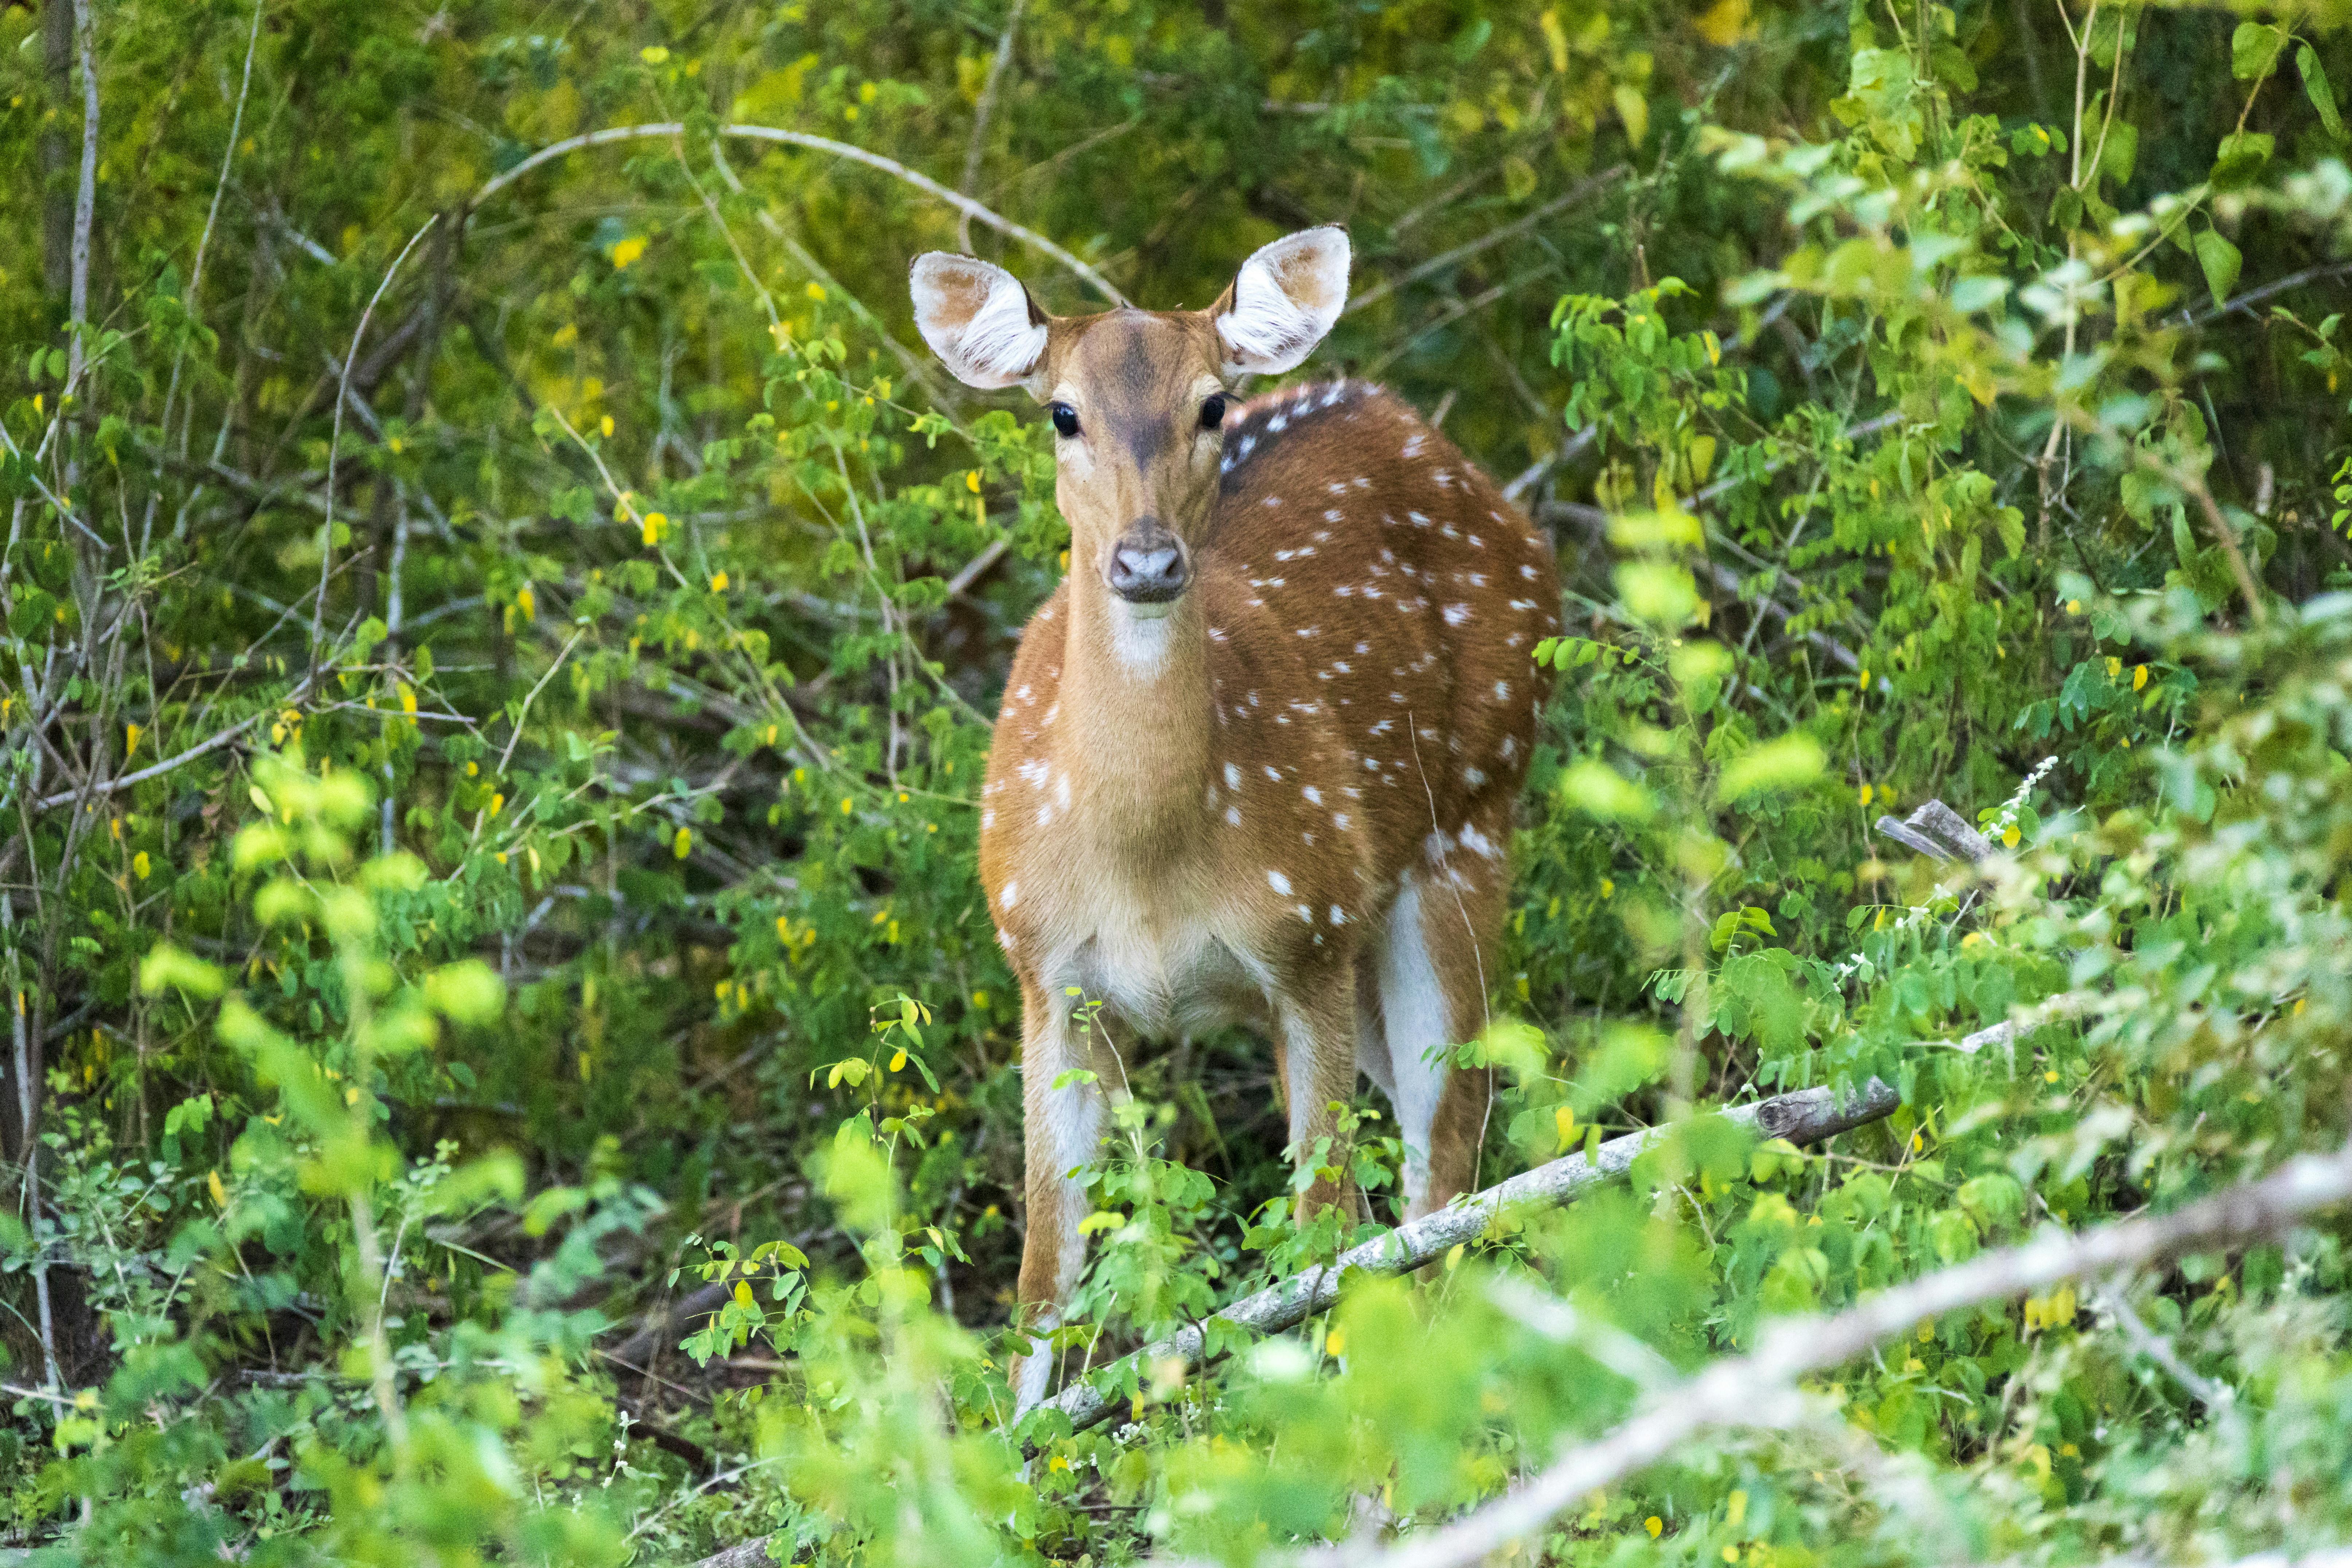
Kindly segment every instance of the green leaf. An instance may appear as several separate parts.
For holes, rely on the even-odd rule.
[[[1649,791],[1601,762],[1587,760],[1564,770],[1557,788],[1562,801],[1604,821],[1646,822],[1654,813],[1656,803]]]
[[[2217,189],[2236,189],[2254,183],[2269,162],[2274,149],[2274,137],[2264,132],[2235,132],[2221,140],[2210,178]]]
[[[2099,153],[2100,169],[2119,186],[2128,183],[2135,170],[2139,143],[2139,135],[2137,127],[2128,121],[2117,118],[2107,128],[2105,141]]]
[[[225,986],[225,975],[219,968],[166,942],[159,944],[142,959],[139,969],[140,990],[151,995],[173,987],[205,1000],[220,995]]]
[[[1810,735],[1793,732],[1757,745],[1725,765],[1716,791],[1719,801],[1729,803],[1760,793],[1798,788],[1815,781],[1824,769],[1825,758],[1822,746]]]
[[[2216,306],[2224,306],[2242,269],[2242,256],[2239,248],[2217,231],[2210,228],[2197,234],[2194,240],[2195,254],[2207,281]]]
[[[467,959],[436,969],[425,978],[426,998],[435,1008],[459,1024],[488,1024],[501,1016],[505,999],[504,982],[481,960]]]
[[[2284,30],[2274,26],[2248,21],[2239,25],[2233,33],[2231,43],[2231,67],[2233,75],[2240,79],[2252,79],[2265,76],[2273,68],[2289,36]]]
[[[2331,85],[2318,54],[2308,43],[2298,46],[2296,63],[2307,94],[2328,135],[2339,142],[2347,141],[2347,133]]]

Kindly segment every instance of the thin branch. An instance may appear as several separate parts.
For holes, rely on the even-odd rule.
[[[851,144],[804,132],[764,126],[734,124],[719,127],[715,135],[782,143],[845,158],[881,171],[931,195],[977,221],[1037,250],[1061,264],[1119,307],[1129,303],[1118,289],[1092,267],[1045,237],[998,215],[982,204],[898,162]],[[468,205],[477,206],[531,171],[563,155],[590,147],[649,137],[673,137],[684,134],[683,122],[663,122],[610,128],[567,139],[546,147],[485,183]]]
[[[79,177],[76,199],[70,254],[68,366],[65,384],[69,391],[78,389],[85,362],[84,334],[87,324],[89,279],[100,118],[94,64],[93,28],[89,0],[73,0],[73,27],[82,88],[84,121]]]
[[[1264,1334],[1281,1331],[1334,1306],[1344,1277],[1356,1269],[1373,1274],[1409,1273],[1483,1236],[1504,1214],[1561,1205],[1628,1170],[1640,1155],[1688,1124],[1681,1123],[1636,1132],[1601,1143],[1593,1162],[1578,1152],[1537,1167],[1339,1255],[1331,1262],[1279,1282],[1214,1314],[1207,1322]],[[1723,1121],[1751,1129],[1760,1136],[1809,1143],[1884,1118],[1901,1102],[1895,1091],[1874,1078],[1853,1099],[1841,1103],[1829,1088],[1809,1089],[1719,1112]],[[1074,1429],[1085,1429],[1131,1407],[1127,1387],[1142,1372],[1171,1360],[1190,1367],[1204,1360],[1205,1325],[1195,1324],[1108,1364],[1036,1407],[1067,1416]],[[768,1563],[765,1536],[703,1558],[690,1568],[745,1568]],[[1522,1295],[1515,1303],[1522,1314],[1541,1316],[1538,1332],[1566,1334],[1570,1320],[1561,1310]],[[1626,1360],[1640,1353],[1591,1325],[1579,1323],[1575,1331],[1606,1355]]]
[[[2074,1236],[2055,1231],[1880,1293],[1833,1317],[1804,1316],[1778,1321],[1750,1355],[1719,1360],[1694,1378],[1654,1397],[1639,1415],[1570,1451],[1514,1491],[1439,1529],[1409,1537],[1391,1550],[1349,1545],[1309,1551],[1286,1560],[1298,1568],[1464,1568],[1543,1530],[1553,1517],[1577,1501],[1671,1457],[1708,1429],[1780,1424],[1801,1413],[1797,1380],[1841,1366],[1927,1320],[2072,1279],[2134,1268],[2208,1247],[2238,1247],[2286,1229],[2302,1217],[2352,1198],[2352,1145],[2331,1155],[2299,1157],[2262,1181],[2236,1187],[2165,1215],[2135,1217]]]
[[[101,798],[130,786],[161,775],[234,742],[268,715],[270,710],[265,709],[169,758],[140,770],[95,784],[90,790],[91,798]],[[47,810],[80,798],[79,789],[64,791],[32,803],[35,809]],[[299,700],[314,684],[318,673],[315,669],[278,702],[288,705]]]
[[[1622,163],[1586,178],[1559,196],[1511,223],[1423,262],[1395,279],[1385,280],[1349,300],[1341,313],[1345,316],[1367,308],[1402,289],[1526,232],[1546,219],[1606,188],[1629,172]]]
[[[1220,1310],[1210,1321],[1266,1334],[1286,1329],[1334,1305],[1343,1275],[1358,1268],[1375,1274],[1409,1273],[1445,1255],[1452,1247],[1476,1240],[1506,1212],[1562,1205],[1627,1171],[1640,1155],[1688,1124],[1672,1124],[1613,1139],[1600,1145],[1593,1162],[1578,1152],[1537,1167],[1342,1254],[1332,1264],[1293,1277]],[[1827,1087],[1801,1090],[1720,1112],[1724,1121],[1752,1129],[1761,1137],[1813,1142],[1885,1117],[1900,1103],[1895,1090],[1875,1079],[1843,1105]],[[1203,1331],[1195,1325],[1137,1352],[1040,1405],[1067,1416],[1075,1428],[1086,1428],[1128,1407],[1128,1374],[1174,1359],[1190,1365],[1202,1360]]]
[[[991,121],[1003,79],[1011,60],[1015,37],[1027,0],[1013,0],[976,105],[975,117],[967,149],[966,160],[957,191],[969,197],[976,185],[984,152],[986,133]],[[969,252],[971,215],[965,212],[959,216],[958,249]]]
[[[310,637],[313,669],[320,664],[328,584],[331,576],[334,552],[333,519],[336,469],[343,413],[352,363],[357,356],[369,319],[407,257],[440,218],[436,212],[412,236],[385,273],[356,325],[352,345],[343,361],[336,399],[327,464],[324,521],[322,526],[322,568]]]

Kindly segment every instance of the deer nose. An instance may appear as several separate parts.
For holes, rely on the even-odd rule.
[[[1180,540],[1148,516],[1139,520],[1115,542],[1107,576],[1108,585],[1121,597],[1134,604],[1163,604],[1177,598],[1189,584],[1189,565]]]

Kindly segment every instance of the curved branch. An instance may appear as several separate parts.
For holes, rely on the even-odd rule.
[[[1005,218],[977,201],[891,159],[854,145],[811,133],[758,125],[732,124],[719,127],[715,135],[786,144],[851,160],[888,174],[942,201],[963,215],[1037,250],[1066,268],[1118,306],[1129,304],[1122,293],[1094,268],[1041,234]],[[570,138],[545,147],[489,180],[477,192],[469,205],[477,206],[529,173],[572,152],[636,139],[684,136],[686,129],[682,122],[658,122],[610,128]]]
[[[2239,1247],[2285,1229],[2301,1217],[2352,1198],[2352,1146],[2331,1155],[2298,1157],[2264,1180],[2231,1189],[2164,1215],[2135,1217],[2076,1235],[2054,1231],[1875,1294],[1834,1317],[1800,1316],[1773,1325],[1752,1354],[1717,1361],[1696,1377],[1657,1394],[1642,1412],[1590,1442],[1577,1446],[1519,1488],[1439,1529],[1412,1534],[1388,1550],[1343,1544],[1287,1558],[1294,1568],[1464,1568],[1542,1530],[1554,1516],[1581,1499],[1671,1457],[1706,1429],[1777,1423],[1790,1411],[1799,1378],[1837,1367],[1929,1319],[2074,1279],[2092,1278],[2210,1247]]]

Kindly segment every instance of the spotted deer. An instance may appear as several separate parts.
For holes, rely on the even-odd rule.
[[[1389,1096],[1402,1132],[1408,1215],[1428,1213],[1473,1185],[1491,1089],[1486,1071],[1453,1066],[1446,1049],[1481,1028],[1506,906],[1506,845],[1548,685],[1530,653],[1559,624],[1555,567],[1549,545],[1485,474],[1402,402],[1377,386],[1345,379],[1236,400],[1246,377],[1294,370],[1333,326],[1346,297],[1350,246],[1329,226],[1297,233],[1258,250],[1207,310],[1047,316],[1009,272],[971,258],[930,252],[913,263],[910,286],[919,331],[954,375],[976,388],[1022,387],[1045,406],[1056,432],[1057,502],[1072,531],[1066,576],[1025,627],[1002,705],[982,801],[981,871],[992,916],[1023,993],[1027,1231],[1017,1293],[1029,1329],[1053,1328],[1083,1267],[1085,1197],[1070,1173],[1095,1157],[1126,1042],[1244,1024],[1271,1040],[1295,1156],[1328,1133],[1361,1068]],[[1039,1352],[1013,1373],[1022,1409],[1045,1396],[1052,1363]],[[1301,1196],[1302,1212],[1356,1197],[1318,1178]],[[1096,1022],[1081,1031],[1072,1009],[1091,1004]]]

